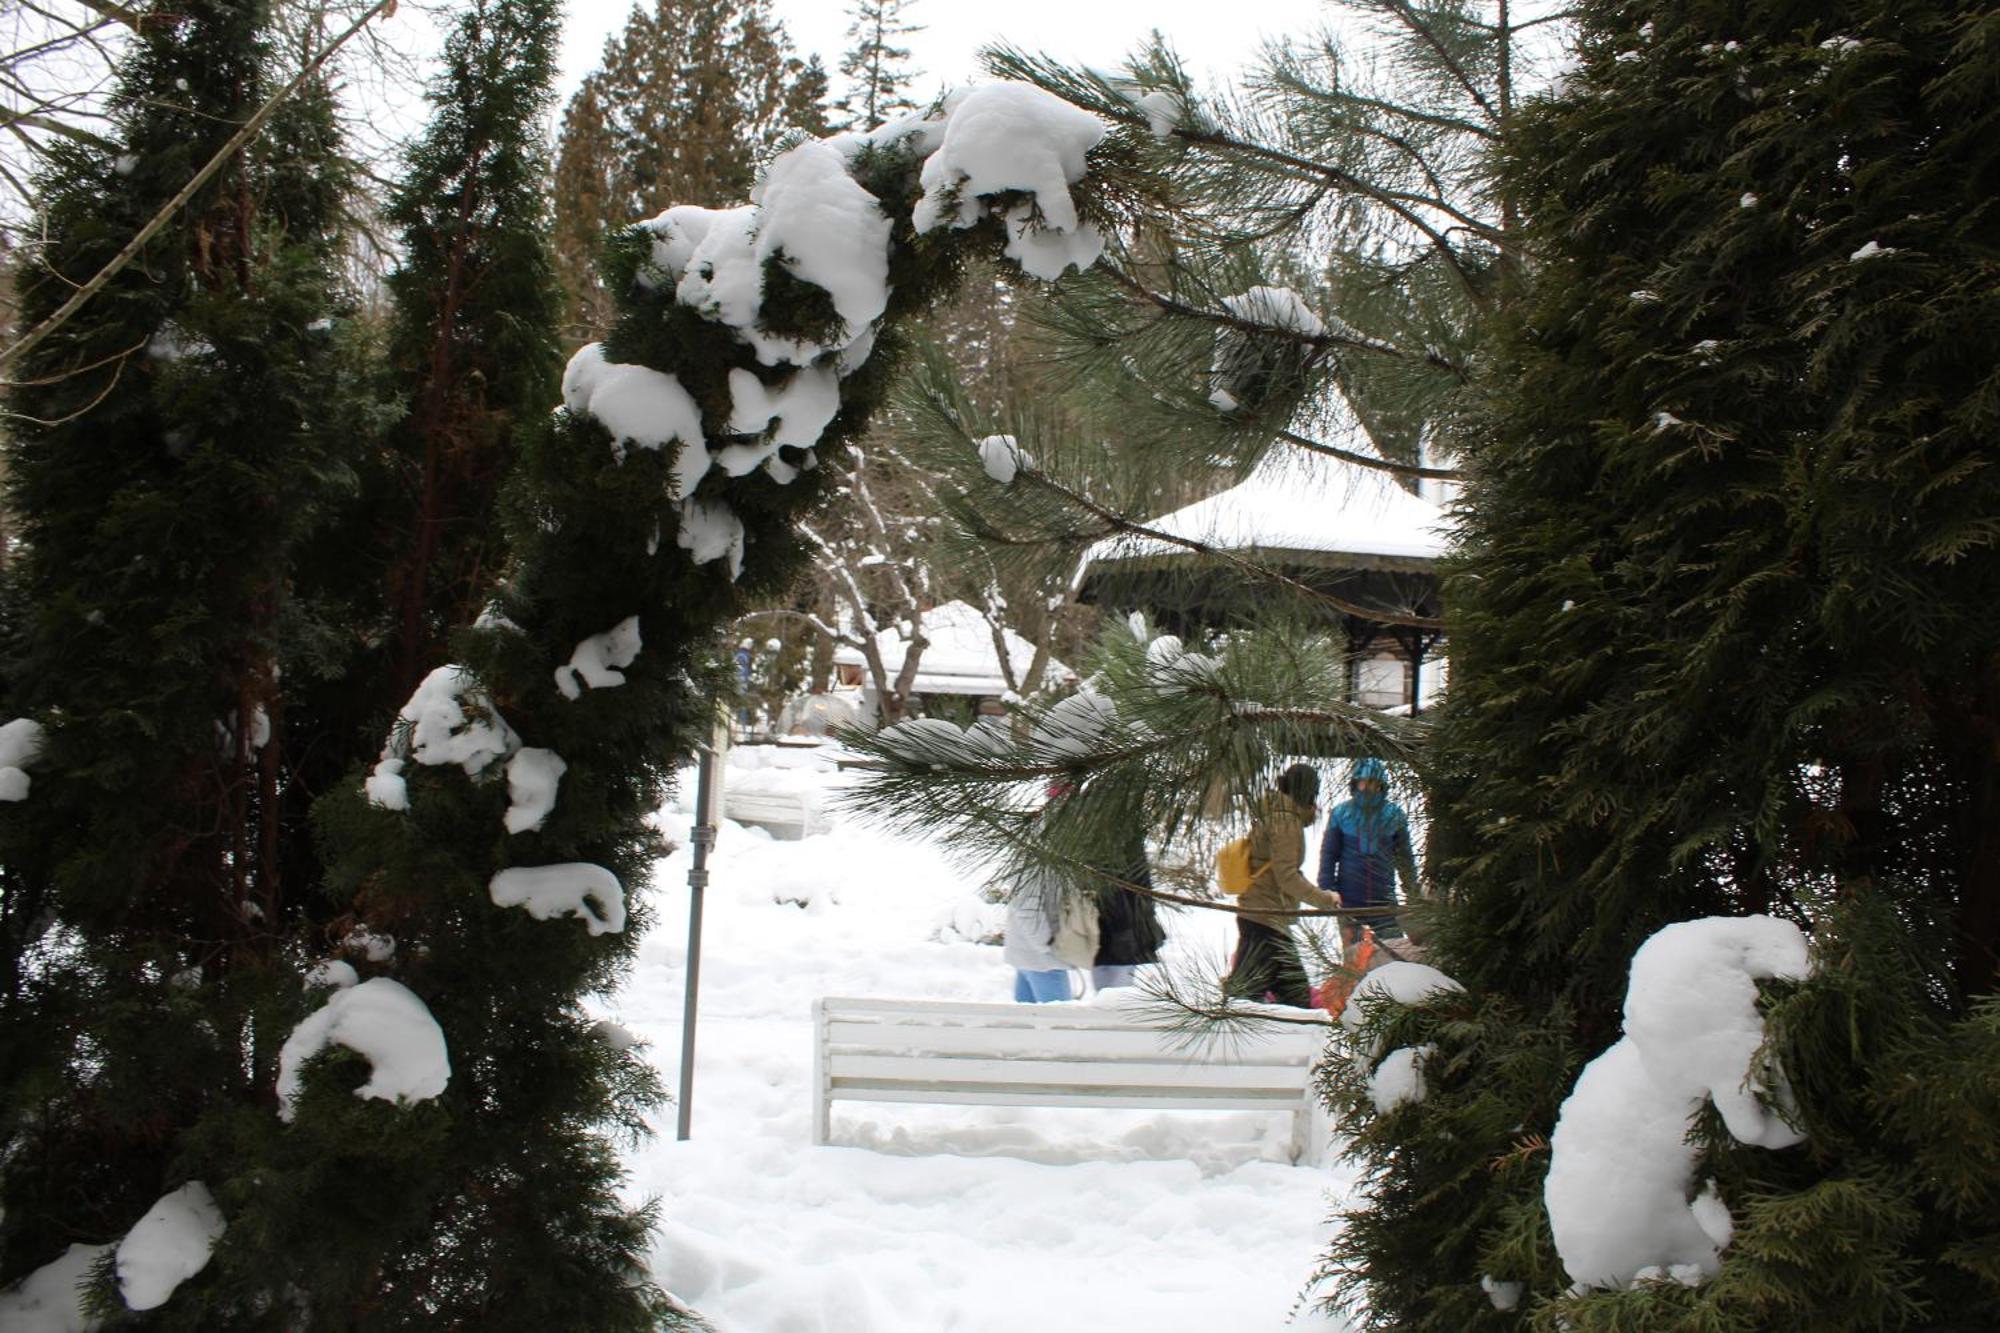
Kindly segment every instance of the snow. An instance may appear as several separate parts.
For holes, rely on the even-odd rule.
[[[117,1246],[115,1263],[120,1293],[127,1307],[135,1311],[152,1310],[166,1303],[181,1283],[199,1273],[207,1264],[215,1243],[227,1229],[220,1211],[202,1181],[191,1181],[159,1199]]]
[[[1110,699],[1087,687],[1057,701],[1036,721],[1031,737],[1032,746],[1041,758],[1058,762],[1068,759],[1085,760],[1102,751],[1104,740],[1118,725],[1117,712]]]
[[[528,747],[520,750],[509,760],[507,770],[510,804],[503,818],[505,829],[512,834],[539,830],[555,807],[559,782],[568,765],[555,751],[543,748]]]
[[[1765,1035],[1756,1003],[1759,978],[1803,978],[1808,968],[1806,941],[1795,924],[1766,916],[1685,921],[1659,930],[1634,955],[1625,1005],[1625,1036],[1586,1067],[1558,1115],[1544,1197],[1559,1255],[1572,1279],[1584,1287],[1618,1288],[1652,1275],[1693,1283],[1720,1270],[1719,1252],[1732,1232],[1727,1207],[1711,1190],[1692,1198],[1696,1148],[1686,1140],[1692,1120],[1705,1101],[1713,1100],[1731,1134],[1744,1144],[1783,1149],[1803,1138],[1759,1098],[1766,1090],[1753,1080],[1753,1061]],[[1789,1097],[1781,1081],[1769,1094],[1782,1107]]]
[[[1377,1113],[1386,1113],[1403,1105],[1423,1102],[1427,1093],[1422,1064],[1433,1048],[1426,1046],[1399,1048],[1384,1057],[1371,1076],[1369,1086],[1371,1099]]]
[[[352,964],[340,959],[326,959],[316,964],[306,972],[303,982],[306,989],[326,987],[344,989],[357,985],[360,977]]]
[[[578,350],[566,366],[562,384],[563,403],[570,412],[597,420],[611,436],[614,457],[622,462],[628,445],[658,451],[678,441],[682,446],[673,466],[679,495],[690,494],[709,466],[699,407],[674,375],[645,366],[607,361],[602,343],[591,343]]]
[[[407,781],[402,775],[406,762],[401,758],[391,756],[380,759],[364,782],[364,792],[370,803],[379,807],[396,811],[407,811],[409,807]]]
[[[1170,140],[1173,132],[1185,115],[1185,108],[1180,96],[1168,90],[1155,90],[1132,98],[1134,105],[1146,115],[1150,132],[1157,141],[1164,143]]]
[[[1102,237],[1080,219],[1068,187],[1084,177],[1087,152],[1098,143],[1108,128],[1104,120],[1027,83],[997,82],[973,88],[952,107],[938,149],[926,159],[919,179],[925,191],[913,211],[912,222],[920,235],[947,223],[955,227],[971,227],[986,214],[982,197],[1021,190],[1033,196],[1032,208],[1022,204],[1007,214],[1008,252],[1031,275],[1053,281],[1069,263],[1084,267],[1102,250]]]
[[[399,712],[399,718],[408,725],[408,757],[427,766],[457,764],[469,775],[476,775],[492,762],[518,748],[518,737],[493,708],[476,676],[465,667],[446,665],[431,670]],[[388,748],[382,758],[394,757]]]
[[[626,914],[623,890],[614,873],[602,866],[581,861],[534,867],[512,867],[495,873],[488,886],[492,901],[500,907],[524,907],[535,920],[547,920],[559,916],[582,917],[592,936],[623,931]]]
[[[334,993],[323,1007],[301,1023],[281,1048],[276,1090],[280,1101],[279,1116],[288,1123],[295,1119],[304,1063],[331,1045],[344,1046],[364,1056],[372,1065],[371,1077],[353,1091],[356,1097],[396,1101],[429,1099],[442,1093],[449,1083],[450,1069],[444,1034],[421,999],[394,979],[380,976]]]
[[[724,502],[689,499],[682,502],[677,545],[689,551],[695,564],[726,558],[731,580],[740,575],[746,535],[742,522]]]
[[[734,434],[764,436],[757,443],[734,442],[721,450],[715,459],[729,476],[743,476],[763,463],[779,481],[788,482],[796,476],[773,455],[783,446],[811,449],[840,408],[839,379],[830,366],[797,370],[775,389],[745,369],[730,370],[728,381],[733,405],[728,429]]]
[[[0,1292],[0,1327],[11,1333],[89,1333],[102,1325],[82,1308],[82,1293],[92,1268],[113,1246],[71,1244],[61,1256],[33,1272],[12,1287]]]
[[[824,289],[851,332],[838,340],[842,346],[882,315],[888,300],[888,253],[892,224],[877,199],[848,174],[844,157],[825,142],[812,141],[798,145],[774,159],[752,198],[763,207],[757,244],[759,258],[778,258],[797,278]]]
[[[1525,1293],[1525,1286],[1522,1282],[1498,1280],[1489,1275],[1483,1275],[1480,1283],[1482,1290],[1486,1292],[1493,1307],[1498,1311],[1507,1312],[1514,1310]]]
[[[1021,467],[1032,467],[1034,461],[1019,446],[1015,436],[1009,435],[991,435],[978,440],[976,447],[987,475],[1001,485],[1010,485]]]
[[[1881,246],[1878,241],[1872,239],[1849,255],[1850,262],[1859,262],[1896,253],[1895,248]]]
[[[1418,1005],[1438,995],[1462,992],[1464,988],[1456,980],[1429,965],[1397,960],[1373,969],[1357,983],[1340,1015],[1340,1023],[1349,1034],[1358,1034],[1373,1011],[1384,1002],[1408,1006]],[[1309,848],[1304,864],[1314,865],[1313,851]],[[1370,1048],[1367,1053],[1371,1059],[1379,1052]]]
[[[988,938],[1003,909],[983,899],[980,871],[953,864],[942,845],[892,837],[845,816],[823,834],[783,842],[726,820],[709,855],[690,1142],[673,1141],[674,1107],[659,1112],[656,1137],[627,1153],[629,1199],[658,1198],[663,1223],[650,1260],[655,1278],[724,1333],[1016,1333],[1025,1328],[1184,1333],[1341,1333],[1345,1323],[1292,1307],[1330,1236],[1328,1215],[1346,1204],[1352,1173],[1290,1166],[1286,1158],[1290,1113],[835,1103],[832,1146],[813,1147],[812,1000],[826,995],[1006,1001],[1014,976]],[[648,1043],[647,1058],[672,1082],[681,1052],[693,774],[685,774],[683,804],[659,815],[660,831],[680,849],[656,866],[649,897],[658,924],[640,943],[636,970],[600,1015]],[[1166,966],[1219,968],[1234,940],[1234,923],[1221,913],[1168,911]],[[830,793],[847,776],[823,768]]]
[[[558,690],[569,700],[580,699],[584,684],[594,689],[621,686],[626,682],[623,670],[635,661],[642,647],[639,621],[636,615],[623,620],[609,630],[587,637],[576,645],[568,663],[556,669],[554,677]]]
[[[29,794],[31,781],[26,770],[40,755],[45,739],[45,731],[40,723],[30,718],[16,718],[0,726],[0,801],[21,801]]]
[[[1440,507],[1401,488],[1389,475],[1326,455],[1273,451],[1241,485],[1146,522],[1147,528],[1230,552],[1306,552],[1394,558],[1430,564],[1444,555],[1446,519]],[[1096,562],[1176,560],[1195,557],[1184,548],[1149,536],[1123,536],[1103,539],[1086,553],[1079,578]]]
[[[912,692],[922,693],[999,695],[1006,690],[1009,673],[1017,681],[1024,678],[1034,656],[1034,646],[1018,633],[1002,628],[1008,670],[1004,670],[994,642],[991,624],[980,611],[964,601],[950,601],[922,613],[921,628],[928,645],[923,651]],[[901,630],[893,627],[878,632],[875,643],[888,676],[893,680],[900,671],[907,653],[907,642]],[[1055,685],[1073,682],[1077,676],[1071,668],[1051,658],[1044,669],[1043,684]],[[833,660],[837,665],[858,666],[866,665],[860,649],[844,646],[836,649]]]
[[[1239,319],[1312,337],[1323,336],[1326,331],[1326,324],[1306,306],[1302,298],[1292,289],[1274,286],[1256,286],[1238,295],[1223,298],[1222,305]]]

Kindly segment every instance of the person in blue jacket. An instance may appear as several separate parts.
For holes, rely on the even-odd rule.
[[[1349,783],[1350,799],[1333,806],[1322,838],[1318,887],[1338,896],[1347,908],[1394,908],[1397,902],[1395,880],[1401,876],[1405,900],[1418,893],[1417,873],[1407,819],[1401,807],[1388,799],[1386,768],[1377,758],[1363,758],[1354,764]],[[1360,941],[1363,928],[1371,928],[1379,941],[1400,940],[1404,933],[1393,912],[1341,918],[1343,946],[1350,949]]]

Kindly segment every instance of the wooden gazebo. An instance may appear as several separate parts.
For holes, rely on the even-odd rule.
[[[1442,656],[1441,600],[1436,566],[1445,548],[1444,515],[1437,505],[1406,490],[1389,475],[1326,455],[1273,454],[1245,482],[1143,524],[1151,535],[1127,535],[1101,541],[1086,554],[1077,574],[1079,598],[1115,611],[1144,610],[1160,627],[1185,637],[1241,621],[1247,610],[1272,597],[1272,583],[1242,567],[1252,563],[1322,594],[1313,604],[1341,626],[1351,650],[1350,695],[1358,701],[1420,710],[1438,687],[1425,678],[1424,664]]]

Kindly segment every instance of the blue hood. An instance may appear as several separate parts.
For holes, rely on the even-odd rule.
[[[1357,760],[1351,769],[1349,785],[1350,793],[1364,808],[1377,809],[1387,801],[1388,775],[1386,767],[1379,759],[1370,757]],[[1355,791],[1356,784],[1365,779],[1372,779],[1381,784],[1381,790],[1367,797]]]

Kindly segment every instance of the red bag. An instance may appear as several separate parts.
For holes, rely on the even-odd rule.
[[[1364,928],[1360,940],[1343,961],[1312,993],[1313,1003],[1337,1018],[1341,1014],[1354,988],[1365,974],[1388,959],[1381,956],[1373,932]]]

